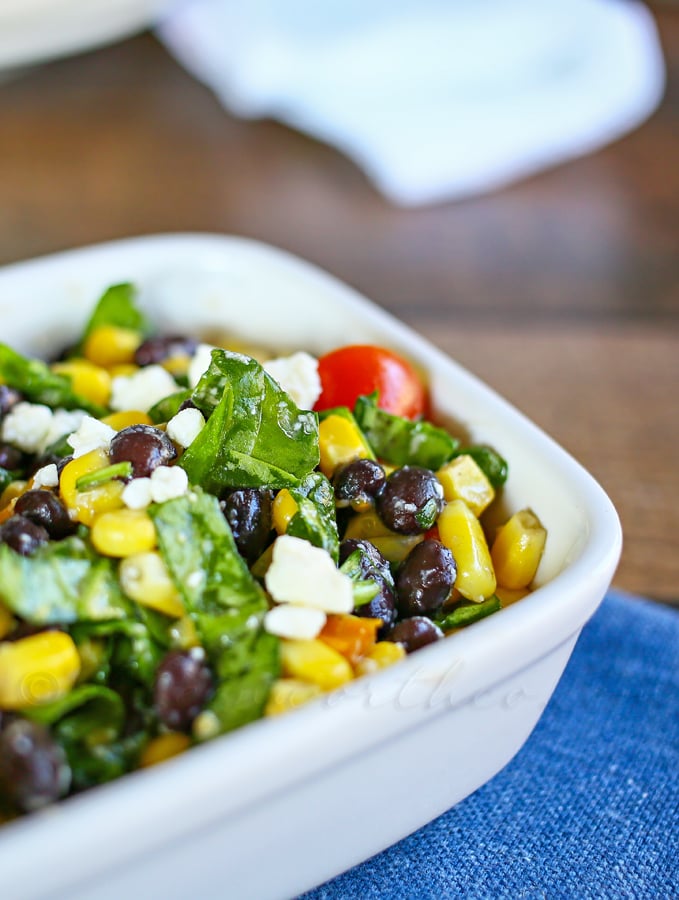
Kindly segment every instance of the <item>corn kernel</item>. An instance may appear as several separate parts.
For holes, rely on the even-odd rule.
[[[194,622],[189,616],[186,615],[173,622],[169,630],[169,634],[173,647],[177,647],[181,649],[190,649],[194,647],[200,646],[200,640]]]
[[[14,621],[12,614],[4,604],[0,603],[0,641],[13,629]]]
[[[319,423],[320,469],[326,477],[331,478],[338,467],[359,458],[370,458],[371,454],[362,437],[361,433],[353,422],[339,415],[332,414]]]
[[[84,345],[84,355],[88,360],[97,365],[106,368],[115,365],[133,363],[134,355],[142,340],[141,334],[134,330],[113,325],[103,325],[94,329],[87,338]]]
[[[461,455],[445,465],[437,471],[436,475],[443,488],[445,500],[450,501],[457,499],[463,500],[478,518],[495,498],[495,492],[487,477],[472,457],[468,455]]]
[[[155,765],[180,754],[190,747],[191,741],[187,734],[177,732],[171,732],[161,735],[153,739],[146,745],[139,758],[139,765],[143,768]]]
[[[104,468],[110,464],[109,455],[105,450],[98,448],[68,462],[61,472],[59,487],[61,498],[74,519],[86,525],[91,525],[97,516],[123,507],[122,494],[125,486],[122,482],[113,480],[85,491],[77,491],[76,484],[81,477]]]
[[[183,355],[172,356],[162,361],[161,366],[175,378],[187,375],[191,359],[188,355],[182,354]]]
[[[281,640],[281,663],[284,676],[295,678],[317,685],[321,690],[332,690],[353,679],[353,671],[347,660],[339,653],[318,639],[312,640]]]
[[[16,480],[8,484],[0,496],[0,509],[3,509],[13,502],[28,489],[29,482],[24,480]]]
[[[140,369],[140,367],[132,363],[123,363],[111,366],[108,371],[112,379],[120,376],[124,377],[129,377],[137,373]]]
[[[446,503],[437,521],[441,541],[452,553],[457,565],[457,575],[455,586],[462,596],[475,602],[480,602],[493,594],[496,587],[496,580],[490,554],[480,522],[464,502],[458,499]]]
[[[524,509],[513,515],[498,531],[492,549],[492,557],[498,581],[503,587],[515,590],[525,588],[529,585],[535,576],[544,549],[546,538],[546,531],[531,509]]]
[[[300,508],[288,489],[284,488],[279,491],[274,500],[272,508],[272,515],[274,528],[279,535],[285,534],[290,522]]]
[[[151,551],[156,545],[156,534],[153,522],[144,510],[135,510],[125,508],[103,513],[96,518],[92,524],[90,537],[93,545],[98,552],[104,555],[116,558],[121,558]]]
[[[107,406],[111,393],[111,376],[106,370],[85,359],[78,358],[63,362],[52,364],[52,370],[58,374],[68,376],[71,380],[71,384],[74,392],[92,402],[103,406]]]
[[[264,713],[268,717],[288,712],[314,699],[323,693],[318,684],[313,684],[294,678],[282,678],[273,683]]]
[[[58,631],[47,631],[12,642],[0,645],[0,708],[7,710],[23,709],[56,700],[68,693],[77,679],[80,669],[80,658],[75,644],[69,635]]]
[[[151,419],[146,412],[135,410],[118,412],[113,413],[103,418],[102,422],[115,430],[120,431],[130,426],[139,424],[152,425],[153,423]]]
[[[185,615],[185,610],[180,596],[160,554],[156,552],[148,552],[129,556],[121,561],[119,569],[119,578],[122,589],[129,597],[141,605],[154,609],[173,618],[179,618]]]
[[[388,641],[382,641],[376,643],[366,655],[363,659],[359,660],[355,667],[356,676],[362,676],[367,675],[388,667],[400,661],[406,656],[406,652],[402,644]]]

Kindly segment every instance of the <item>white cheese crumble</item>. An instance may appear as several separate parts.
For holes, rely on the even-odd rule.
[[[183,448],[188,448],[202,430],[205,425],[205,418],[198,409],[188,408],[181,410],[168,422],[166,431],[169,437]]]
[[[304,640],[308,640],[316,638],[326,622],[326,614],[321,610],[305,606],[298,606],[288,603],[284,603],[273,608],[264,615],[264,629],[269,633],[284,638]]]
[[[35,453],[40,450],[49,431],[53,415],[52,411],[48,406],[26,402],[18,402],[10,411],[3,420],[2,427],[2,439],[27,453]]]
[[[83,420],[87,415],[86,411],[78,409],[74,410],[56,409],[53,414],[49,429],[43,441],[41,452],[44,452],[47,447],[64,437],[73,433],[79,428]]]
[[[32,489],[39,489],[45,487],[49,488],[58,486],[59,480],[58,472],[56,464],[49,464],[38,469],[33,476],[32,485]]]
[[[118,376],[113,378],[110,405],[114,411],[135,410],[147,411],[151,406],[178,390],[178,385],[169,373],[161,365],[149,365],[128,376]]]
[[[78,429],[68,436],[67,442],[73,450],[73,457],[78,458],[95,449],[103,449],[108,450],[112,439],[116,433],[114,429],[97,419],[87,415],[82,418]]]
[[[321,394],[321,383],[318,371],[318,360],[306,352],[297,352],[289,356],[276,358],[267,361],[263,364],[265,369],[301,409],[312,409]]]
[[[210,365],[212,350],[217,349],[213,345],[205,344],[199,344],[190,362],[187,375],[190,388],[195,388],[203,374],[207,371]]]
[[[287,535],[277,537],[273,546],[272,561],[265,577],[266,588],[276,603],[287,603],[319,609],[327,613],[350,613],[353,608],[353,592],[351,579],[336,567],[329,553],[324,549],[315,547],[305,540]]]
[[[179,466],[160,466],[151,473],[150,480],[151,496],[153,501],[157,503],[161,503],[184,495],[188,489],[188,477],[185,471]]]
[[[127,483],[122,492],[121,497],[124,504],[131,509],[143,509],[150,505],[152,501],[151,484],[151,479],[147,477],[133,478],[129,483]]]

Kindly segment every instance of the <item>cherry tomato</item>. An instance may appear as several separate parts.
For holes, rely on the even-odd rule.
[[[339,406],[353,407],[358,396],[379,392],[378,406],[385,411],[408,418],[415,418],[422,415],[426,408],[426,392],[423,384],[410,363],[391,351],[373,345],[349,345],[333,351],[319,358],[319,373],[323,392],[315,406],[316,411]]]

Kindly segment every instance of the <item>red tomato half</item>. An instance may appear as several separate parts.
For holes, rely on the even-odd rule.
[[[315,406],[316,411],[339,406],[353,407],[358,396],[367,395],[377,391],[379,395],[378,406],[385,411],[409,418],[416,418],[426,411],[426,391],[416,372],[408,362],[396,354],[386,349],[369,345],[349,345],[333,351],[319,358],[319,373],[323,392]]]

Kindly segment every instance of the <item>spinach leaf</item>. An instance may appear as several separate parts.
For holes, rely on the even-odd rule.
[[[177,414],[182,403],[191,396],[191,392],[188,388],[174,393],[162,399],[155,404],[148,410],[148,414],[152,421],[156,424],[169,421],[173,416]]]
[[[70,378],[51,371],[47,364],[39,360],[30,359],[21,355],[5,344],[0,343],[0,381],[21,392],[29,401],[46,405],[52,408],[82,409],[94,416],[101,417],[107,413],[105,408],[86,399],[73,391]]]
[[[264,632],[262,624],[268,605],[264,591],[251,575],[243,558],[239,555],[231,531],[215,497],[195,487],[187,495],[148,508],[158,535],[159,548],[168,569],[195,624],[217,677],[217,690],[208,707],[217,717],[222,733],[261,716],[272,684],[279,671],[278,639]]]
[[[451,612],[434,618],[434,622],[445,632],[450,630],[468,625],[496,612],[501,608],[501,603],[497,595],[493,595],[481,603],[473,603],[456,606]]]
[[[149,323],[146,318],[136,305],[136,291],[133,285],[129,283],[120,283],[109,287],[103,294],[94,309],[85,327],[80,341],[76,348],[79,353],[85,341],[94,330],[105,325],[111,325],[140,332],[145,336],[150,333]]]
[[[210,366],[199,382],[190,398],[209,421],[178,462],[186,471],[190,481],[218,494],[224,487],[294,487],[319,464],[318,421],[316,413],[300,410],[256,360],[237,353],[214,349]]]
[[[508,476],[508,465],[505,459],[492,448],[486,445],[472,445],[458,450],[453,456],[468,455],[472,457],[479,467],[485,474],[493,488],[497,489],[503,486]]]
[[[375,395],[359,397],[356,402],[354,413],[357,422],[378,457],[397,466],[416,465],[435,470],[451,459],[459,445],[459,441],[442,428],[437,427],[426,421],[413,421],[384,411],[378,408]]]
[[[0,495],[5,489],[5,488],[15,480],[15,476],[14,473],[8,470],[3,467],[0,467]]]
[[[5,544],[0,544],[0,598],[9,609],[29,623],[37,625],[118,619],[128,616],[131,608],[120,589],[113,561],[99,557],[95,559],[79,537],[71,537],[57,543],[49,543],[39,548],[32,557],[24,557],[16,553]]]
[[[117,737],[121,731],[125,715],[124,705],[120,695],[107,687],[89,684],[84,684],[76,687],[63,697],[50,703],[26,709],[24,715],[49,727],[69,716],[68,732],[73,738],[82,739],[95,730],[102,736],[109,739]],[[77,710],[78,716],[73,715]],[[101,734],[105,729],[106,735]]]
[[[109,652],[109,665],[114,680],[123,673],[123,680],[131,679],[134,683],[150,687],[154,682],[156,671],[166,651],[166,642],[157,639],[140,615],[141,607],[137,607],[126,619],[104,622],[79,623],[71,627],[71,633],[78,647],[86,639],[94,639],[105,638]]]
[[[297,504],[298,509],[287,526],[286,534],[307,540],[315,546],[328,550],[336,564],[339,556],[339,540],[335,509],[334,492],[331,484],[325,476],[317,472],[313,472],[304,479],[298,488],[290,488],[290,493]]]

